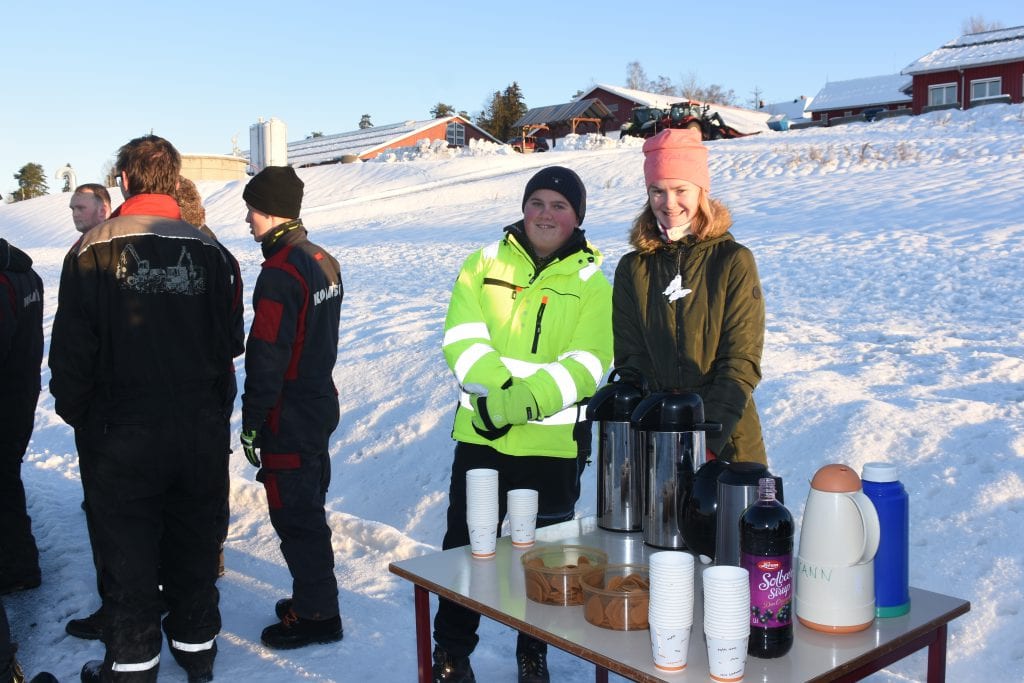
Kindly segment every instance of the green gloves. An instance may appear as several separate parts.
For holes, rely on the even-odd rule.
[[[472,395],[471,401],[474,411],[472,423],[479,432],[493,432],[507,425],[522,425],[529,421],[542,418],[536,399],[526,384],[517,380],[513,380],[511,386],[491,393],[486,396]]]
[[[250,463],[256,467],[261,467],[261,462],[259,457],[258,448],[260,448],[258,431],[256,429],[244,430],[241,433],[240,439],[245,456]]]

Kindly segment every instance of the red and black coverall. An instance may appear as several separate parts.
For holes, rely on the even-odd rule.
[[[331,534],[323,507],[330,479],[329,438],[339,421],[339,404],[332,374],[337,357],[338,331],[343,290],[339,264],[332,256],[308,240],[300,219],[276,227],[261,242],[265,259],[253,293],[254,319],[246,345],[243,405],[243,431],[258,430],[262,465],[257,477],[265,486],[271,521],[281,540],[281,549],[293,578],[292,608],[299,617],[325,620],[339,614]]]

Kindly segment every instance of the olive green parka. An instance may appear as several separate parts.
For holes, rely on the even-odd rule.
[[[628,367],[640,371],[652,391],[679,390],[699,393],[704,403],[706,421],[722,423],[722,433],[707,433],[707,448],[724,460],[767,462],[759,418],[752,394],[761,378],[760,366],[765,328],[765,308],[754,256],[728,232],[732,222],[728,208],[712,199],[713,217],[708,236],[699,242],[692,234],[674,243],[665,242],[657,225],[635,227],[629,239],[635,250],[623,256],[616,268],[613,289],[614,365],[628,378]],[[683,295],[670,302],[670,286],[679,274]]]

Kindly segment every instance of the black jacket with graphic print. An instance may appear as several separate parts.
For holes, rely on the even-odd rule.
[[[64,262],[50,348],[51,389],[57,413],[73,427],[81,427],[89,411],[98,407],[124,419],[144,419],[148,412],[194,395],[218,392],[226,405],[233,381],[233,357],[241,354],[244,335],[241,311],[241,282],[222,245],[180,219],[176,203],[168,195],[137,195],[128,199],[111,219],[87,232]]]

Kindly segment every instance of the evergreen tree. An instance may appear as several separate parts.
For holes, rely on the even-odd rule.
[[[432,118],[442,118],[456,114],[453,106],[440,102],[438,102],[434,107],[430,109],[430,114]]]
[[[46,195],[48,189],[43,168],[40,164],[34,163],[27,163],[13,176],[18,182],[18,188],[12,192],[12,201],[20,201]]]
[[[526,113],[527,109],[521,89],[517,82],[513,82],[503,92],[495,91],[489,104],[486,105],[484,111],[477,117],[477,124],[499,140],[506,140],[518,134],[512,125]]]
[[[360,121],[358,125],[359,129],[367,129],[373,127],[373,125],[370,119],[370,114],[363,114]]]

